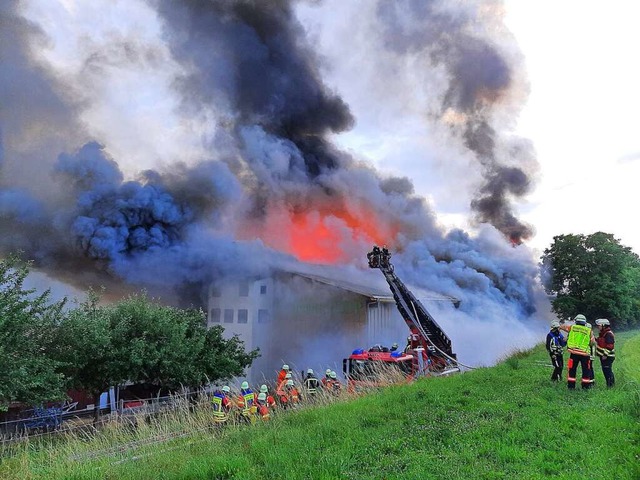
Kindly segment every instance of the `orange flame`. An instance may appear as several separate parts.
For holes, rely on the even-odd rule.
[[[333,207],[294,212],[269,210],[264,226],[258,232],[255,226],[243,229],[242,238],[252,237],[261,239],[267,245],[275,249],[289,253],[302,261],[315,263],[330,264],[347,261],[361,256],[363,249],[370,248],[371,244],[391,244],[398,232],[398,227],[386,221],[382,221],[370,207],[360,207],[354,212],[343,208],[339,210],[334,206]]]

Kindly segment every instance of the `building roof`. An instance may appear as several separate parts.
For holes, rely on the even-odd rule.
[[[288,268],[286,272],[352,292],[383,302],[395,302],[388,285],[381,275],[376,275],[377,271],[344,269],[321,265],[313,265],[305,264],[303,268]],[[443,301],[455,304],[460,303],[457,298],[428,290],[406,285],[421,302]]]

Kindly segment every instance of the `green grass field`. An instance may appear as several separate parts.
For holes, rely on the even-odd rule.
[[[1,479],[387,479],[640,479],[640,332],[617,334],[616,387],[608,391],[596,360],[596,387],[589,391],[568,391],[565,383],[553,384],[549,381],[551,369],[543,365],[549,360],[542,346],[513,355],[495,367],[484,368],[445,378],[423,379],[412,384],[390,387],[357,399],[280,415],[264,425],[209,429],[210,417],[206,411],[196,415],[180,414],[158,426],[141,426],[135,433],[118,428],[108,429],[96,437],[59,439],[47,447],[33,443],[6,452],[0,467]]]

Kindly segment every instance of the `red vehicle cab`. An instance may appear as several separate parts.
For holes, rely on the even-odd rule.
[[[406,381],[411,381],[417,372],[418,366],[414,360],[414,356],[400,351],[390,351],[387,347],[375,346],[368,350],[360,349],[355,349],[348,358],[343,359],[343,370],[347,383],[348,391],[354,391]]]

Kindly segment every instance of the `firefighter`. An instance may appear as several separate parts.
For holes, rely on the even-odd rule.
[[[367,254],[368,262],[369,267],[374,268],[375,268],[379,267],[380,263],[380,253],[381,255],[380,248],[376,245],[374,245],[372,251]]]
[[[397,343],[393,343],[393,344],[390,349],[390,352],[396,352],[398,350],[399,346]]]
[[[288,373],[290,373],[290,368],[288,364],[284,364],[278,375],[277,383],[280,384],[285,378]]]
[[[290,406],[296,406],[300,400],[300,396],[297,388],[296,388],[292,379],[288,379],[285,388],[289,401]]]
[[[229,398],[230,394],[230,387],[224,385],[221,390],[216,390],[213,395],[211,401],[214,413],[214,423],[225,423],[228,419],[229,413],[231,409],[232,404]]]
[[[283,390],[284,392],[284,389],[288,380],[292,380],[292,376],[291,373],[287,373],[282,381],[279,382],[276,389],[276,395],[280,395]]]
[[[335,371],[331,371],[330,374],[330,379],[328,385],[327,385],[329,392],[337,396],[341,393],[342,386],[338,379],[337,380],[337,375]]]
[[[551,378],[552,381],[560,381],[562,376],[563,362],[563,348],[566,344],[566,340],[560,331],[560,324],[558,321],[554,321],[550,324],[551,329],[546,338],[546,349],[550,356],[552,364],[554,368]]]
[[[568,332],[567,343],[567,348],[570,354],[568,365],[568,372],[567,385],[569,389],[575,389],[577,368],[580,363],[582,372],[582,378],[581,382],[583,390],[590,388],[593,382],[590,376],[591,363],[590,356],[590,346],[595,343],[595,339],[592,333],[591,328],[587,326],[586,318],[583,314],[579,314],[574,318],[575,324],[570,326],[560,326],[561,329]]]
[[[331,369],[326,369],[325,374],[325,375],[321,381],[323,387],[326,388],[327,388],[331,379],[330,377],[331,371]]]
[[[615,385],[615,377],[612,369],[612,365],[615,359],[615,338],[608,319],[599,319],[595,322],[599,329],[599,335],[597,339],[597,344],[596,353],[600,360],[601,366],[607,387],[610,388]]]
[[[240,395],[238,398],[237,405],[241,412],[242,418],[252,423],[256,422],[255,421],[255,415],[257,411],[256,404],[256,398],[255,394],[249,387],[248,382],[244,381],[241,385]]]
[[[270,417],[270,408],[267,402],[267,394],[261,391],[258,395],[256,404],[257,408],[257,413],[262,420],[268,420]]]
[[[589,378],[591,382],[592,388],[595,384],[594,364],[596,353],[596,343],[591,343],[589,349],[590,362],[589,365]],[[592,324],[587,321],[586,326],[593,330]]]
[[[382,267],[389,268],[390,266],[390,259],[391,255],[386,245],[384,245],[381,252],[380,263]]]
[[[308,399],[313,399],[317,395],[320,384],[314,373],[313,369],[309,368],[305,377],[303,384],[305,393]]]
[[[269,394],[268,392],[268,388],[266,384],[262,384],[260,388],[260,393],[264,393],[266,397],[266,402],[268,407],[270,408],[274,408],[276,404],[274,397]]]
[[[288,379],[282,389],[277,392],[280,404],[284,409],[292,408],[296,406],[299,402],[299,393],[294,384],[293,379]]]

